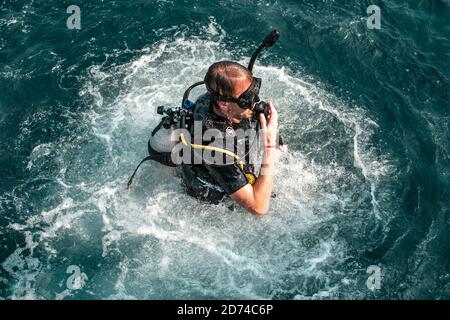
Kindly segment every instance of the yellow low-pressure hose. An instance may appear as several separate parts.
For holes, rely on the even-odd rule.
[[[239,160],[240,159],[238,155],[228,150],[216,147],[196,144],[188,144],[185,138],[183,133],[180,133],[180,139],[181,141],[184,145],[192,147],[194,149],[201,149],[219,152],[230,156],[237,160]],[[242,161],[239,161],[238,163],[242,171],[244,169],[244,165]]]

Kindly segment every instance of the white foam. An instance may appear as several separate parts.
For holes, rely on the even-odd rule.
[[[27,165],[27,169],[29,170],[33,167],[33,162],[35,162],[44,157],[49,156],[52,151],[53,146],[50,142],[45,144],[41,144],[35,147],[32,151],[30,155],[30,159]]]
[[[18,248],[9,256],[5,260],[2,264],[3,269],[7,272],[14,281],[10,281],[13,285],[12,289],[13,293],[8,299],[18,299],[33,300],[41,298],[36,292],[36,288],[34,286],[35,279],[41,270],[42,266],[40,260],[37,258],[33,257],[35,248],[37,247],[37,243],[34,242],[31,232],[27,231],[24,232],[25,238],[25,246],[22,248]],[[29,252],[29,254],[25,253]]]
[[[58,171],[58,184],[63,190],[59,204],[41,211],[37,218],[31,219],[25,224],[14,223],[9,226],[19,232],[33,226],[43,227],[38,237],[47,242],[49,252],[53,252],[51,240],[56,243],[68,233],[81,239],[90,237],[89,232],[101,233],[101,243],[95,243],[104,259],[113,254],[120,257],[112,298],[174,297],[190,290],[203,297],[271,298],[278,292],[300,297],[305,290],[302,286],[278,289],[294,279],[324,283],[310,298],[330,298],[341,285],[352,285],[330,277],[326,267],[332,263],[338,265],[346,252],[346,242],[337,240],[336,224],[340,215],[346,215],[341,209],[352,201],[351,193],[363,190],[368,182],[374,211],[379,205],[377,195],[380,177],[389,174],[389,165],[372,151],[371,135],[378,125],[359,108],[346,105],[307,77],[286,67],[256,65],[254,73],[263,78],[262,97],[273,101],[280,113],[282,132],[288,132],[287,140],[291,142],[287,152],[279,156],[274,189],[278,196],[271,201],[271,213],[262,219],[252,216],[241,209],[230,211],[226,205],[213,206],[200,203],[185,194],[179,180],[152,163],[143,166],[130,193],[125,192],[126,181],[137,163],[146,153],[146,139],[159,118],[155,111],[157,105],[178,106],[183,91],[191,83],[201,80],[209,65],[217,60],[234,58],[233,52],[227,51],[223,42],[227,34],[212,18],[200,35],[193,37],[180,30],[142,50],[141,56],[123,65],[109,67],[91,66],[80,96],[93,107],[83,115],[83,138],[90,144],[82,144],[65,158],[66,166]],[[326,126],[327,131],[342,130],[343,138],[329,134],[331,140],[309,147],[327,161],[314,158],[295,143],[306,133],[319,133],[323,123],[329,119],[337,119],[337,128]],[[68,181],[72,164],[87,153],[94,144],[103,147],[95,151],[108,160],[94,172],[79,172],[75,183]],[[342,140],[350,142],[351,150],[340,150],[345,156],[350,155],[365,181],[360,180],[350,164],[326,154],[326,150]],[[10,273],[14,264],[25,269],[26,260],[20,257],[23,247],[4,262]],[[52,146],[43,146],[32,152],[30,158],[51,157]],[[19,282],[15,296],[34,291],[33,282]],[[74,228],[93,215],[102,225],[90,228]],[[100,286],[104,280],[100,275],[89,279]],[[159,292],[152,286],[162,281],[167,285]],[[140,245],[127,250],[128,241],[138,241]],[[39,270],[39,261],[30,260],[34,271]],[[62,299],[71,293],[62,291],[56,296]],[[113,85],[117,95],[109,96],[109,88]],[[322,226],[329,226],[334,232],[320,231]],[[159,30],[162,35],[171,30]],[[193,92],[193,99],[201,92]]]

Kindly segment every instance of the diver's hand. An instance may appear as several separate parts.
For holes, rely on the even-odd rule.
[[[266,148],[272,148],[277,146],[278,140],[277,142],[278,134],[278,114],[275,108],[271,102],[269,102],[269,112],[268,121],[266,121],[264,114],[260,114],[260,121],[263,137],[263,142]]]
[[[260,116],[261,131],[265,150],[261,166],[260,174],[253,185],[248,184],[230,195],[231,198],[251,212],[258,215],[265,215],[268,211],[273,185],[273,180],[275,168],[275,155],[277,143],[278,119],[277,111],[276,110],[271,102],[269,102],[269,111],[268,122],[262,113]]]

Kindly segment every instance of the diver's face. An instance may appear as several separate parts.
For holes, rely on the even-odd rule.
[[[234,122],[238,123],[242,120],[252,117],[252,110],[248,109],[244,109],[240,107],[237,103],[229,102],[223,102],[219,101],[218,104],[221,110],[228,118]],[[234,97],[237,98],[250,87],[252,81],[245,79],[240,80],[242,81],[237,81],[235,85],[234,92]]]

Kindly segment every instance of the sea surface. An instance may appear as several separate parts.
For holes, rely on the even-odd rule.
[[[342,0],[228,0],[46,1],[0,0],[0,299],[450,299],[450,0],[372,0],[368,1]],[[288,149],[278,154],[273,198],[268,216],[256,217],[240,209],[232,211],[225,205],[208,205],[186,195],[180,180],[159,164],[145,163],[128,193],[125,185],[137,163],[146,155],[146,143],[151,131],[160,119],[155,110],[157,105],[178,106],[185,88],[202,79],[209,65],[223,59],[247,63],[257,45],[274,28],[282,33],[274,47],[263,52],[253,72],[263,79],[261,98],[272,101],[279,111],[281,131]],[[69,4],[80,7],[81,29],[68,29]],[[369,4],[380,7],[380,29],[368,29]],[[196,97],[205,92],[197,87],[191,96]]]

